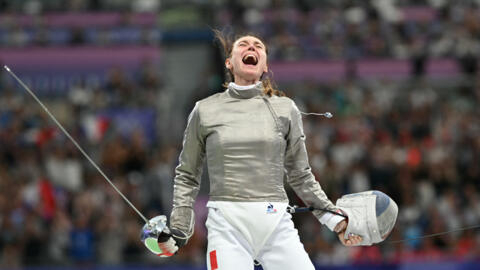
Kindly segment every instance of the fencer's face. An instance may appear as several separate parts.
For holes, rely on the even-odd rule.
[[[243,81],[254,82],[260,80],[262,74],[268,71],[266,48],[262,41],[253,36],[243,36],[235,41],[230,57],[226,59],[225,64],[228,69],[233,73],[235,82]]]

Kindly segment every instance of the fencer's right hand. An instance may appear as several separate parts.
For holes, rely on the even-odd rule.
[[[346,229],[348,225],[348,220],[344,220],[337,224],[336,229],[337,227],[339,228],[337,234],[338,237],[341,243],[345,246],[355,246],[361,243],[362,241],[362,237],[354,234],[349,235],[347,239],[345,239],[345,235]]]
[[[150,251],[158,256],[163,257],[169,257],[174,255],[178,250],[178,246],[169,229],[166,225],[166,216],[157,216],[157,217],[150,219],[146,225],[142,228],[141,239],[144,244]]]
[[[170,233],[162,232],[159,236],[157,240],[158,245],[159,247],[162,251],[162,253],[157,255],[157,256],[164,257],[168,257],[172,256],[178,251],[179,247],[174,239]]]
[[[184,246],[187,242],[188,241],[188,237],[187,234],[177,229],[173,228],[170,229],[172,237],[175,241],[178,247],[180,248]]]

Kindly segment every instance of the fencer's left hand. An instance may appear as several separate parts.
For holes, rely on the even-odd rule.
[[[347,239],[345,239],[345,233],[348,223],[347,219],[342,221],[335,227],[341,228],[337,234],[340,241],[344,246],[355,246],[361,243],[362,241],[362,237],[357,235],[349,235]]]

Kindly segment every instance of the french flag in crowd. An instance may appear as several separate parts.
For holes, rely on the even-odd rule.
[[[43,207],[42,207],[44,218],[48,219],[52,219],[53,218],[55,213],[56,205],[55,193],[54,188],[48,179],[41,179],[38,183],[38,190],[42,204]]]
[[[47,220],[54,218],[58,203],[57,198],[58,194],[50,180],[44,177],[42,177],[30,183],[26,186],[22,193],[23,201],[27,205],[29,209],[37,209],[43,218]]]
[[[58,133],[58,130],[54,127],[46,127],[42,128],[32,128],[26,131],[24,139],[29,143],[31,143],[37,145],[38,147],[42,147],[43,145],[56,137]]]
[[[111,120],[106,117],[97,115],[89,115],[85,117],[84,117],[82,121],[82,125],[86,136],[89,140],[91,142],[95,143],[100,141],[104,136],[110,125],[110,121]]]

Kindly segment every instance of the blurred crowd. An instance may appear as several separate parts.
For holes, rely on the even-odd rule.
[[[478,230],[465,230],[436,237],[393,243],[389,242],[478,225],[480,221],[480,138],[480,114],[478,107],[480,100],[480,79],[472,81],[463,79],[455,82],[416,80],[401,83],[382,80],[366,82],[350,81],[329,85],[302,83],[286,86],[287,93],[295,97],[301,109],[309,112],[330,111],[336,115],[331,119],[315,118],[308,116],[304,120],[311,166],[320,183],[333,201],[343,194],[374,189],[383,191],[391,196],[398,204],[400,209],[396,227],[386,243],[370,247],[349,249],[338,244],[334,236],[316,226],[314,218],[302,217],[299,230],[312,257],[317,263],[325,264],[346,263],[370,263],[443,260],[480,260],[480,234]]]
[[[382,80],[364,81],[359,79],[327,84],[297,82],[279,86],[306,112],[331,111],[334,115],[333,119],[311,116],[303,118],[310,161],[314,173],[329,197],[334,201],[343,194],[373,189],[384,191],[398,203],[400,211],[396,227],[388,240],[398,240],[480,224],[480,123],[480,79],[436,82],[419,79],[404,82]],[[134,263],[182,263],[204,264],[206,239],[204,224],[208,191],[206,179],[197,204],[197,230],[189,245],[171,260],[159,260],[145,250],[138,237],[143,222],[54,125],[31,98],[14,90],[12,85],[4,81],[0,88],[0,241],[0,265],[7,266],[30,264],[80,265]],[[112,122],[93,137],[82,119],[94,112],[112,106],[132,108],[150,106],[162,95],[161,83],[143,75],[127,82],[116,74],[98,89],[83,89],[89,96],[83,104],[73,94],[66,98],[45,100],[54,113],[118,187],[141,212],[149,217],[170,212],[173,175],[181,145],[181,133],[169,144],[162,143],[161,133],[150,143],[139,128],[126,135],[119,133]],[[401,261],[452,260],[480,259],[480,234],[473,229],[427,239],[362,248],[346,248],[341,246],[335,236],[321,225],[309,214],[299,214],[293,217],[304,245],[316,264],[367,263],[393,263]],[[302,204],[290,189],[291,204]],[[139,101],[149,92],[150,103]],[[124,96],[127,84],[134,95]]]
[[[2,73],[0,90],[0,266],[16,266],[24,264],[48,264],[91,263],[112,264],[131,261],[140,262],[146,254],[138,236],[143,222],[122,200],[119,196],[61,132],[33,99],[7,79],[8,74]],[[144,130],[133,123],[116,123],[107,117],[98,117],[98,112],[111,108],[135,109],[139,108],[156,110],[157,102],[162,95],[158,72],[146,63],[141,70],[131,79],[120,69],[114,68],[110,71],[107,81],[98,88],[92,89],[85,85],[73,86],[66,97],[45,99],[44,101],[52,112],[127,197],[149,217],[169,211],[172,186],[171,182],[177,145],[160,145],[147,141]],[[122,132],[118,126],[128,124],[132,126],[128,133]]]
[[[480,51],[480,1],[455,1],[441,0],[419,1],[394,0],[348,1],[278,1],[272,0],[246,1],[184,1],[176,4],[172,1],[146,0],[136,1],[86,0],[58,1],[6,1],[1,1],[3,8],[0,30],[0,47],[88,45],[104,46],[108,45],[157,44],[170,38],[168,32],[172,29],[206,29],[210,26],[221,27],[232,26],[236,32],[251,31],[260,34],[270,45],[270,60],[327,59],[355,59],[365,57],[375,58],[386,57],[399,59],[452,57],[457,58],[478,58]],[[102,20],[73,21],[63,21],[55,17],[59,10],[70,11],[70,15],[92,12],[107,13]],[[121,11],[119,18],[113,18],[107,14],[112,11]]]
[[[479,1],[418,1],[373,0],[369,1],[297,1],[295,5],[286,5],[284,1],[255,1],[255,5],[218,6],[215,19],[219,25],[234,25],[236,29],[240,28],[258,33],[267,40],[267,44],[272,44],[271,53],[273,59],[289,60],[306,59],[355,59],[365,57],[385,57],[401,59],[424,57],[455,57],[459,58],[469,56],[478,57],[480,49],[480,30]]]
[[[164,40],[163,23],[175,22],[187,14],[200,14],[199,22],[217,26],[232,25],[236,32],[253,30],[266,39],[272,60],[387,58],[425,59],[432,56],[461,59],[470,75],[453,80],[434,81],[420,76],[406,81],[348,79],[329,83],[301,81],[278,85],[305,112],[333,112],[333,119],[314,116],[303,117],[311,166],[326,193],[334,201],[343,194],[375,189],[388,193],[397,203],[400,210],[397,225],[386,243],[372,247],[348,248],[341,246],[335,236],[308,214],[295,215],[294,220],[306,249],[316,264],[394,263],[402,261],[480,260],[480,234],[478,230],[464,230],[436,237],[393,243],[389,242],[480,224],[480,78],[475,75],[480,47],[479,1],[424,0],[334,1],[299,1],[251,0],[182,1],[195,9],[175,8],[172,1],[147,0],[129,1],[96,0],[46,1],[0,1],[0,46],[12,48],[43,46],[161,44]],[[25,265],[161,264],[178,263],[204,265],[206,248],[205,203],[208,198],[208,179],[205,175],[196,207],[197,231],[187,246],[171,259],[162,260],[149,253],[140,241],[139,236],[143,222],[42,111],[33,99],[1,72],[0,82],[0,267],[12,268]],[[69,89],[67,95],[42,96],[50,109],[132,203],[147,217],[170,213],[174,173],[183,135],[174,131],[183,129],[190,107],[186,108],[183,116],[167,114],[174,101],[165,90],[161,75],[154,64],[145,62],[136,74],[128,74],[120,68],[111,68],[104,83],[94,86],[80,82]],[[48,20],[46,15],[58,12],[120,12],[118,17],[105,16],[106,25],[57,25]],[[153,136],[131,119],[115,120],[102,113],[111,109],[134,110],[140,109],[154,111]],[[189,99],[190,105],[209,91],[204,89]],[[302,204],[295,194],[288,188],[292,204]],[[165,21],[161,15],[171,11]]]

